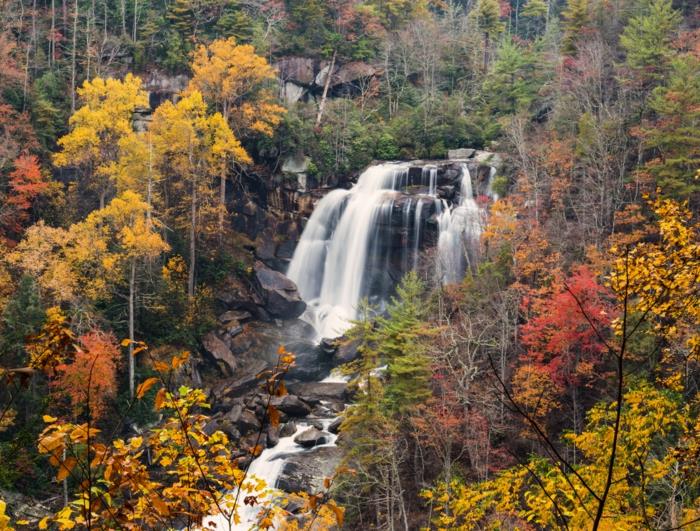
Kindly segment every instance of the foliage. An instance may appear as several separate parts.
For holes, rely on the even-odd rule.
[[[78,338],[74,354],[69,363],[62,363],[56,366],[57,375],[50,384],[57,397],[66,396],[70,401],[73,417],[78,418],[83,412],[96,420],[106,413],[106,402],[116,396],[117,386],[117,370],[121,356],[120,350],[115,337],[100,330],[92,330]]]
[[[133,134],[132,123],[132,114],[137,107],[147,107],[148,103],[147,95],[141,87],[141,79],[128,73],[122,82],[113,78],[103,79],[98,77],[91,81],[86,81],[77,92],[83,104],[71,117],[69,121],[71,131],[57,141],[61,151],[54,155],[54,162],[58,167],[75,166],[82,169],[87,179],[87,184],[98,193],[101,208],[105,203],[105,198],[111,189],[114,167],[119,153],[119,142],[125,137]]]
[[[466,484],[457,480],[449,485],[444,484],[422,494],[436,513],[433,522],[436,529],[477,529],[486,524],[511,520],[525,526],[527,522],[544,527],[586,528],[591,525],[596,501],[580,481],[585,481],[596,492],[602,492],[602,483],[607,471],[613,429],[614,407],[603,403],[595,406],[588,414],[586,429],[579,434],[571,433],[564,436],[581,452],[581,463],[576,465],[576,478],[543,458],[532,458],[527,464],[507,471],[492,480],[478,484]],[[657,524],[663,518],[665,499],[683,480],[673,471],[682,464],[676,452],[677,445],[684,445],[684,437],[691,428],[685,418],[688,412],[675,396],[656,389],[647,383],[641,382],[626,393],[622,422],[619,455],[614,472],[615,482],[604,518],[616,529],[636,529]],[[675,525],[690,524],[697,516],[697,510],[674,507],[677,519]]]

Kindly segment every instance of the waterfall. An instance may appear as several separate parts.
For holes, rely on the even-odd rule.
[[[372,166],[365,171],[351,190],[335,190],[327,194],[314,209],[292,258],[286,275],[297,284],[301,295],[309,306],[303,318],[314,326],[320,337],[336,337],[342,334],[357,317],[357,306],[362,298],[366,297],[379,306],[391,292],[397,280],[406,272],[417,267],[420,250],[424,243],[425,215],[436,211],[439,234],[437,246],[437,278],[444,283],[458,282],[469,265],[481,231],[481,211],[474,199],[470,172],[465,163],[461,167],[458,201],[455,206],[438,197],[438,169],[436,165],[424,165],[418,174],[414,174],[409,163],[387,163]],[[398,244],[391,228],[397,228],[401,237]],[[434,205],[428,213],[426,205]]]
[[[367,266],[370,260],[375,262],[382,257],[387,261],[390,257],[379,248],[383,243],[378,235],[382,223],[390,223],[396,192],[408,186],[408,164],[387,163],[370,167],[360,177],[356,185],[349,191],[331,192],[321,200],[312,215],[292,258],[287,274],[298,285],[301,295],[310,306],[305,317],[315,326],[321,337],[337,337],[347,329],[351,321],[357,317],[357,305],[362,297],[371,295],[368,289]]]
[[[456,283],[460,281],[470,263],[470,250],[478,248],[478,244],[482,228],[482,211],[474,200],[471,175],[466,164],[462,165],[462,176],[460,184],[460,196],[458,206],[450,210],[445,202],[441,203],[440,213],[438,219],[439,227],[437,275],[439,280],[444,284]]]

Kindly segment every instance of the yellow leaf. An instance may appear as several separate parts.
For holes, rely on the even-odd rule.
[[[48,525],[49,517],[45,517],[39,522],[38,527],[39,530],[44,530],[48,529]]]
[[[49,415],[43,415],[43,417],[42,418],[45,423],[53,423],[57,421],[58,419]]]

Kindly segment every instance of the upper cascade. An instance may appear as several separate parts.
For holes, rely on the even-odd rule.
[[[439,174],[436,164],[400,162],[373,165],[362,174],[352,190],[332,190],[319,201],[308,222],[293,256],[286,275],[297,284],[301,297],[309,304],[305,317],[316,329],[320,337],[336,337],[342,334],[358,316],[358,307],[363,297],[381,308],[400,279],[406,272],[420,267],[422,249],[437,249],[425,274],[431,273],[435,280],[444,283],[459,282],[477,254],[484,213],[475,200],[471,173],[466,163],[452,163]],[[482,187],[486,194],[490,189],[490,182]],[[495,172],[488,172],[489,181]]]

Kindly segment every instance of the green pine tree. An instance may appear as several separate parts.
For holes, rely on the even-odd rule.
[[[657,80],[663,77],[673,54],[672,44],[673,36],[678,30],[681,19],[680,13],[672,7],[672,0],[652,0],[643,13],[630,19],[620,39],[620,43],[626,52],[626,65],[644,79]]]
[[[663,193],[675,198],[684,200],[689,199],[694,206],[700,205],[700,180],[697,175],[700,168],[700,59],[692,54],[686,54],[672,61],[668,81],[653,91],[649,104],[658,117],[652,127],[644,131],[646,145],[658,152],[659,157],[645,166],[654,177],[657,185],[661,188]]]
[[[568,55],[575,55],[577,51],[577,45],[585,30],[591,24],[591,18],[589,6],[589,0],[569,0],[567,8],[562,13],[564,21],[564,36],[562,42],[563,52]]]
[[[484,93],[488,95],[493,111],[500,114],[510,114],[529,107],[536,96],[538,90],[542,83],[541,76],[537,69],[537,55],[530,49],[517,44],[511,39],[505,39],[499,48],[496,59],[491,68],[484,83]]]

